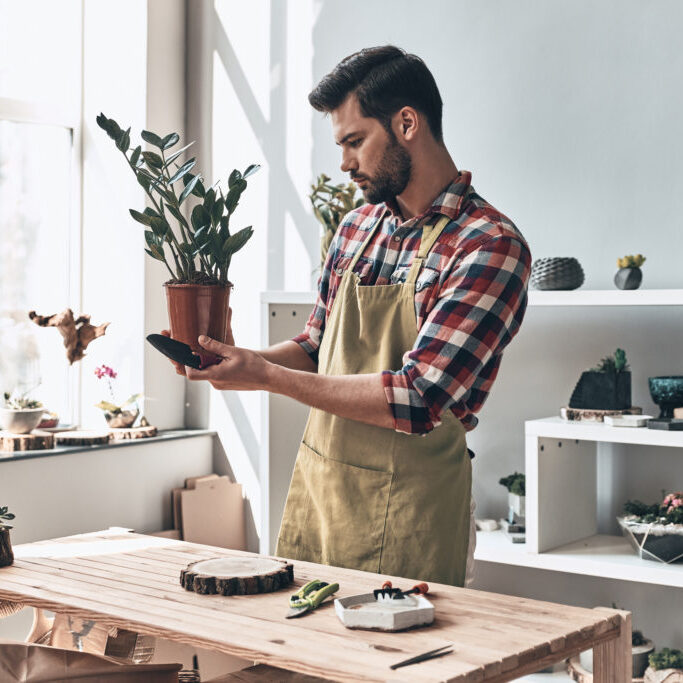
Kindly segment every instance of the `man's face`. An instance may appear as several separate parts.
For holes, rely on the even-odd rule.
[[[331,113],[331,117],[335,142],[342,147],[342,159],[341,168],[343,172],[349,172],[351,179],[357,183],[366,201],[375,204],[391,200],[403,192],[410,179],[412,165],[410,156],[406,149],[401,145],[392,131],[387,131],[377,119],[363,116],[356,96],[352,94],[336,109]]]

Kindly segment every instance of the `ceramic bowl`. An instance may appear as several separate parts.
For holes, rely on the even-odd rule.
[[[658,377],[650,377],[648,381],[651,398],[660,407],[661,413],[658,418],[673,418],[673,408],[683,407],[683,376],[662,376]]]
[[[16,434],[25,434],[29,433],[38,426],[46,409],[42,408],[16,410],[5,408],[0,408],[0,428],[8,432]]]

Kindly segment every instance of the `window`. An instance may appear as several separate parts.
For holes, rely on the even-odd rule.
[[[28,311],[34,310],[43,315],[57,313],[71,306],[78,315],[80,292],[80,140],[82,60],[82,0],[24,0],[20,3],[0,0],[0,246],[0,391],[28,392],[65,421],[77,419],[77,366],[69,367],[61,336],[56,329],[38,327],[28,319]]]

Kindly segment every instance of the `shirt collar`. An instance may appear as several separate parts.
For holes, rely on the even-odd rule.
[[[395,199],[386,202],[386,206],[390,215],[399,221],[399,227],[414,227],[435,214],[444,215],[455,221],[461,212],[462,203],[471,185],[471,172],[462,169],[458,175],[444,188],[434,200],[429,208],[422,214],[411,218],[405,222],[401,222],[401,214]]]

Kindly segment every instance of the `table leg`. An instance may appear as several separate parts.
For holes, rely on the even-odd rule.
[[[618,611],[620,619],[620,632],[618,637],[593,647],[593,683],[630,683],[632,679],[631,628],[631,612]]]

